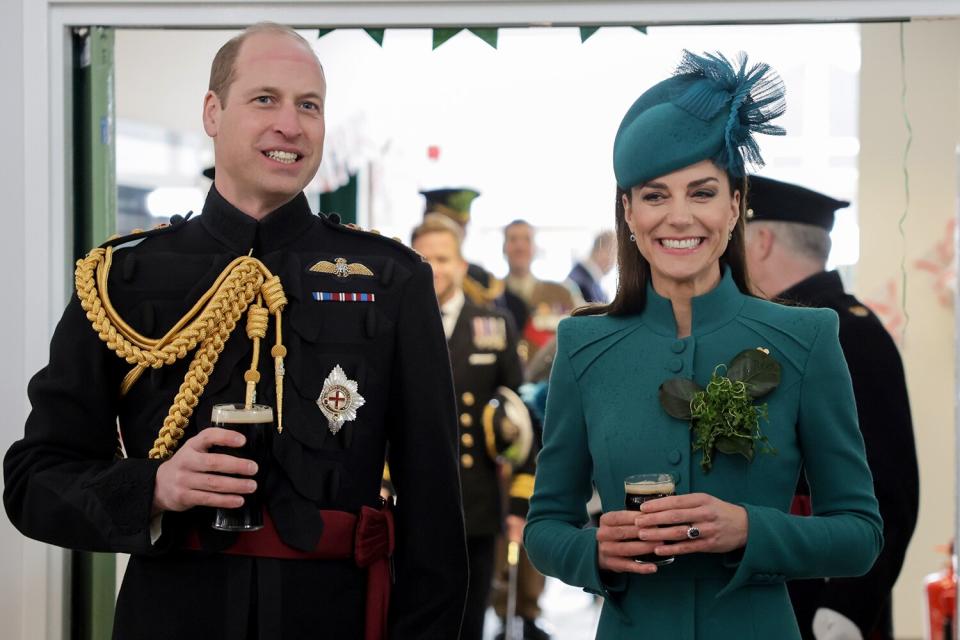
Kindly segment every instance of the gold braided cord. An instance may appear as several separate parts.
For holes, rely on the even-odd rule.
[[[258,382],[259,339],[266,335],[267,314],[275,314],[277,343],[272,352],[282,374],[282,355],[278,358],[276,353],[286,354],[280,334],[281,313],[287,302],[280,280],[258,260],[249,256],[239,257],[228,265],[209,289],[164,337],[152,340],[138,333],[123,320],[111,304],[107,289],[107,278],[112,261],[112,247],[95,249],[77,263],[75,274],[77,293],[86,316],[102,341],[121,358],[136,366],[125,376],[120,393],[125,393],[147,368],[159,368],[183,358],[196,348],[192,361],[150,453],[150,458],[165,459],[171,456],[184,435],[184,430],[202,394],[222,350],[243,314],[248,311],[247,334],[254,342],[254,358],[245,376],[248,383],[247,405],[251,404],[250,381]],[[277,415],[282,415],[282,375],[277,380]],[[259,304],[250,304],[256,299],[266,302],[266,310]]]

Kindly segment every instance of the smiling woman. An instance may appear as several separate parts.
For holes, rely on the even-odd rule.
[[[535,485],[524,537],[529,556],[540,571],[605,597],[597,637],[713,637],[714,629],[723,629],[723,638],[801,638],[784,582],[795,578],[860,575],[869,570],[882,545],[881,521],[859,431],[849,374],[837,338],[837,315],[830,310],[789,308],[751,297],[743,250],[746,163],[763,163],[753,133],[784,133],[770,122],[785,111],[782,83],[766,64],[749,65],[743,53],[734,64],[719,54],[699,56],[686,52],[676,74],[642,94],[624,116],[614,143],[614,170],[617,180],[616,219],[620,273],[617,295],[610,305],[590,307],[560,324]],[[676,494],[643,503],[641,514],[624,510],[624,479],[634,474],[667,474],[675,479]],[[788,514],[801,464],[816,491],[814,519]],[[703,393],[690,393],[689,409],[660,403],[667,386],[725,392],[722,411],[703,403]],[[587,527],[585,504],[594,485],[604,505],[598,528]],[[755,376],[758,369],[777,372],[772,387]],[[636,559],[652,554],[676,559],[668,565]],[[763,451],[778,455],[756,455],[744,440],[764,442]],[[698,464],[690,449],[702,450],[707,464]],[[766,405],[752,405],[762,395]]]

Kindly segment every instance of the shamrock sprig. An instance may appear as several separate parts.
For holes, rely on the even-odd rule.
[[[776,453],[760,430],[760,419],[768,420],[767,403],[756,405],[754,401],[772,392],[780,383],[780,365],[764,348],[740,352],[728,366],[723,364],[716,365],[705,390],[689,379],[677,378],[666,381],[660,386],[659,399],[667,414],[675,418],[689,421],[693,435],[692,450],[702,452],[701,467],[706,473],[711,470],[715,450],[727,454],[739,454],[752,461],[757,449],[763,453]]]

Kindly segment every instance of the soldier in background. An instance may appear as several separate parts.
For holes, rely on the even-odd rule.
[[[527,304],[505,288],[503,282],[495,277],[481,265],[468,262],[468,270],[463,282],[463,291],[475,304],[484,307],[493,307],[506,310],[512,315],[515,327],[522,330],[528,319]],[[481,194],[468,186],[420,191],[425,198],[424,216],[431,214],[441,214],[456,223],[461,232],[461,243],[465,237],[471,218],[470,208],[473,201]]]
[[[569,274],[568,279],[579,291],[585,303],[608,303],[608,298],[600,283],[604,276],[609,273],[615,264],[617,247],[614,233],[608,230],[597,235],[594,240],[589,257],[576,263]]]
[[[412,246],[431,265],[450,355],[460,421],[460,472],[470,565],[470,580],[460,640],[481,640],[494,568],[496,540],[506,526],[507,539],[520,543],[533,484],[533,457],[530,453],[533,436],[530,418],[516,391],[523,380],[517,348],[517,337],[512,321],[505,312],[476,305],[462,291],[468,267],[460,252],[460,228],[443,216],[428,214],[412,234]],[[515,467],[509,487],[509,512],[504,520],[497,462],[502,455]]]
[[[894,342],[877,317],[855,297],[845,292],[838,272],[825,270],[831,243],[829,233],[833,226],[835,211],[850,204],[802,187],[756,176],[751,178],[748,198],[746,255],[751,279],[761,296],[804,306],[833,308],[840,317],[839,338],[852,378],[861,429],[883,521],[884,547],[872,570],[864,577],[790,582],[788,586],[803,638],[822,640],[858,638],[869,640],[892,639],[891,591],[900,572],[917,517],[919,496],[919,478],[909,403],[901,359]],[[810,514],[809,489],[802,479],[792,512],[804,515]]]
[[[572,309],[584,302],[563,284],[541,280],[532,275],[531,268],[535,251],[535,230],[529,222],[517,219],[504,228],[503,252],[508,264],[509,272],[505,279],[507,291],[524,301],[530,317],[521,329],[526,348],[526,360],[531,359],[536,352],[553,338],[560,320],[568,316]]]

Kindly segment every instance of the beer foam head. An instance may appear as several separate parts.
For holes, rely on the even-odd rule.
[[[625,490],[627,494],[638,495],[648,495],[673,494],[675,491],[675,484],[673,480],[668,478],[661,480],[647,480],[636,482],[625,482]]]
[[[213,407],[211,418],[211,422],[217,424],[247,424],[270,423],[273,419],[273,412],[271,407],[266,405],[253,405],[249,410],[242,404],[220,404]]]

